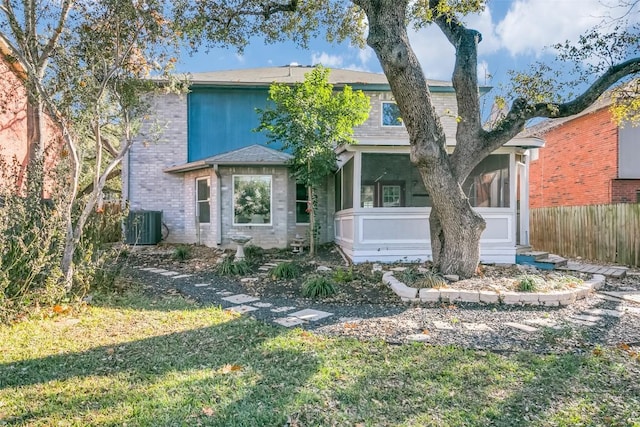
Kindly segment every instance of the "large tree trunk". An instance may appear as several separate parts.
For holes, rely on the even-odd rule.
[[[417,58],[410,45],[406,31],[406,17],[407,1],[375,0],[354,0],[367,14],[369,25],[368,43],[376,52],[400,110],[410,138],[412,163],[419,169],[426,188],[433,202],[430,225],[433,254],[436,265],[443,273],[469,277],[474,274],[479,261],[479,240],[486,223],[471,207],[460,185],[466,176],[467,170],[459,171],[452,163],[446,147],[446,137],[439,117],[434,108],[427,82]]]

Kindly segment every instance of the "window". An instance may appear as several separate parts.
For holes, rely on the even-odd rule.
[[[396,181],[379,181],[373,183],[369,182],[365,183],[361,186],[361,207],[367,208],[378,207],[401,207],[406,206],[404,194],[405,196],[404,182]]]
[[[396,103],[392,102],[382,102],[382,126],[403,126],[402,120],[399,109]]]
[[[270,175],[233,175],[233,197],[234,217],[233,221],[234,225],[271,225],[271,219],[272,179]]]
[[[308,189],[304,184],[296,183],[296,224],[308,224],[310,216],[308,210]]]
[[[196,179],[196,216],[199,223],[210,223],[210,181],[208,177],[205,178],[200,178]]]

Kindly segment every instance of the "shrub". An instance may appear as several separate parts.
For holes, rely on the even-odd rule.
[[[189,258],[190,254],[190,248],[187,246],[181,245],[177,247],[176,247],[173,253],[173,258],[174,258],[180,261],[184,261]]]
[[[263,257],[265,252],[265,251],[262,247],[254,245],[248,245],[244,247],[244,252],[246,257],[251,260],[259,259]]]
[[[424,288],[437,288],[446,287],[447,283],[445,279],[438,273],[432,272],[428,272],[423,275],[423,277],[416,282],[421,285],[420,286]]]
[[[345,269],[339,268],[334,272],[333,276],[333,280],[338,283],[346,283],[350,282],[354,280],[353,267],[349,267],[349,269]]]
[[[231,257],[227,257],[221,262],[217,268],[217,273],[223,276],[227,276],[246,275],[250,273],[251,269],[250,264],[243,260],[239,261],[234,261]]]
[[[531,276],[527,275],[524,275],[519,278],[517,286],[517,290],[521,292],[534,292],[537,288],[535,280],[535,278]]]
[[[300,276],[300,269],[296,263],[292,262],[282,262],[276,266],[271,269],[271,275],[273,279],[286,279],[284,280],[293,279]]]
[[[412,267],[410,267],[403,271],[399,280],[406,284],[410,284],[415,282],[419,279],[420,275],[416,268]]]
[[[308,278],[304,283],[302,289],[302,295],[308,298],[324,298],[336,294],[336,289],[331,281],[326,278],[326,277],[315,275]]]

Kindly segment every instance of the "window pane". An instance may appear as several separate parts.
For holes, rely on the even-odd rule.
[[[210,190],[209,183],[208,179],[199,179],[195,182],[197,182],[197,200],[201,201],[202,200],[208,200],[210,196]]]
[[[234,224],[271,224],[271,176],[265,175],[240,175],[233,177],[234,201]]]
[[[382,105],[382,126],[402,126],[402,121],[399,108],[396,103],[388,102],[384,102]]]
[[[307,206],[308,206],[306,201],[297,201],[296,204],[296,223],[301,224],[308,224],[310,220],[310,216],[308,212],[307,211]]]
[[[374,207],[374,189],[375,189],[374,185],[362,185],[361,188],[361,207],[370,208]]]
[[[335,175],[335,207],[336,211],[340,211],[340,210],[344,209],[342,205],[342,179],[343,171],[341,168]]]
[[[209,223],[210,221],[210,206],[208,201],[204,201],[206,202],[198,202],[198,221],[201,223]]]
[[[296,183],[296,223],[303,224],[309,223],[309,213],[307,212],[308,206],[308,189],[304,184]]]
[[[384,207],[396,207],[401,206],[401,187],[398,185],[382,185],[382,199]]]
[[[487,157],[473,170],[463,185],[463,189],[473,207],[510,207],[509,168],[509,154],[495,154]]]

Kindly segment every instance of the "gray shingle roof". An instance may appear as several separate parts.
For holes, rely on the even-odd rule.
[[[164,172],[173,173],[180,173],[210,167],[214,165],[272,165],[270,166],[285,165],[292,157],[290,154],[259,145],[255,144],[249,146],[223,153],[200,160],[170,167],[164,170]]]
[[[313,66],[289,65],[284,66],[256,68],[194,73],[189,74],[191,82],[196,85],[214,84],[219,85],[263,85],[267,86],[275,82],[280,83],[295,83],[304,81],[304,75],[312,70]],[[346,84],[353,85],[359,84],[366,85],[388,85],[385,74],[343,69],[331,69],[329,76],[329,83],[336,85]],[[427,80],[428,86],[437,86],[452,87],[451,82],[435,80]]]

